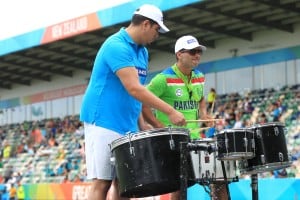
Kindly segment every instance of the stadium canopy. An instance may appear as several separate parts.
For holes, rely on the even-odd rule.
[[[131,17],[131,13],[136,9],[131,4],[125,4],[106,10],[104,10],[51,26],[44,29],[37,30],[30,33],[18,36],[0,42],[0,88],[7,89],[13,89],[14,84],[31,85],[33,80],[46,81],[50,82],[55,75],[68,77],[72,76],[76,70],[92,71],[93,61],[98,49],[102,43],[107,37],[121,28],[128,25]],[[164,52],[172,53],[174,44],[177,38],[185,34],[191,34],[195,36],[205,45],[210,48],[217,48],[217,41],[222,39],[231,38],[236,38],[248,41],[252,41],[255,33],[265,30],[278,30],[287,33],[293,33],[295,25],[300,22],[300,0],[294,0],[206,0],[184,0],[180,1],[171,1],[172,5],[167,1],[161,1],[159,5],[164,12],[165,24],[172,30],[166,34],[162,34],[159,39],[149,46],[149,50],[150,56],[157,53]]]

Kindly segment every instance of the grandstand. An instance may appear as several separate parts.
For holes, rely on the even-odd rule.
[[[235,127],[237,121],[245,128],[260,123],[278,121],[284,123],[287,129],[286,139],[288,149],[291,154],[293,162],[292,166],[286,169],[286,173],[268,172],[259,174],[259,178],[292,178],[297,181],[300,176],[300,30],[300,1],[247,0],[242,3],[236,0],[214,1],[182,0],[173,4],[150,1],[139,1],[135,0],[105,9],[99,8],[98,13],[87,13],[85,17],[74,16],[74,19],[62,22],[7,39],[0,40],[0,112],[1,160],[0,165],[2,184],[8,190],[11,183],[15,183],[19,180],[27,187],[29,199],[69,199],[60,189],[44,189],[43,185],[71,183],[76,186],[88,187],[84,155],[84,133],[78,116],[82,97],[97,49],[106,37],[128,23],[130,15],[135,7],[145,2],[155,3],[164,11],[166,23],[173,32],[160,37],[158,41],[148,47],[151,58],[149,79],[164,68],[174,62],[173,47],[176,38],[184,34],[193,34],[208,47],[198,68],[205,74],[206,80],[205,89],[215,88],[217,92],[214,115],[225,120],[216,126],[217,131]],[[98,26],[56,38],[50,37],[48,33],[56,28],[75,21],[97,21]],[[48,192],[46,197],[37,193],[33,186]],[[291,186],[288,190],[299,196],[300,192]],[[122,16],[115,16],[111,13],[120,13],[127,10]],[[79,199],[87,199],[82,192]],[[110,20],[105,16],[114,16],[114,20]],[[89,190],[78,187],[76,191]],[[33,37],[40,37],[38,43]],[[276,109],[280,114],[275,117]],[[250,177],[240,176],[245,180]],[[251,199],[248,195],[245,199]],[[281,195],[278,199],[284,199]]]

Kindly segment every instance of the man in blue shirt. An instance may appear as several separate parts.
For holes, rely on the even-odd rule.
[[[138,132],[138,127],[137,122],[141,112],[142,103],[162,111],[168,115],[172,123],[176,125],[185,125],[186,123],[183,115],[172,107],[154,95],[143,86],[146,78],[148,67],[148,52],[145,45],[149,44],[158,38],[159,33],[164,33],[170,30],[163,24],[163,15],[160,9],[152,5],[145,4],[134,12],[130,25],[126,28],[121,28],[121,30],[109,37],[103,44],[96,56],[93,69],[88,86],[84,95],[81,109],[80,118],[84,123],[86,160],[87,170],[87,178],[93,180],[90,191],[89,200],[105,200],[109,189],[112,183],[116,184],[114,168],[111,164],[110,159],[111,154],[109,144],[129,132]],[[114,200],[119,198],[117,187],[113,191]]]

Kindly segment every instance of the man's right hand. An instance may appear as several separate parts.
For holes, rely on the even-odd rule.
[[[168,114],[170,120],[172,124],[179,126],[184,126],[186,125],[186,121],[183,114],[174,109],[169,115]]]

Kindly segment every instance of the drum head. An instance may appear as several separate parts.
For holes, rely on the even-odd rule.
[[[171,135],[169,136],[176,135],[181,135],[188,136],[189,134],[189,130],[184,128],[160,128],[156,129],[153,129],[145,131],[141,131],[136,133],[131,134],[131,133],[115,140],[111,143],[111,150],[112,150],[121,145],[125,143],[131,142],[151,137],[166,135]]]

